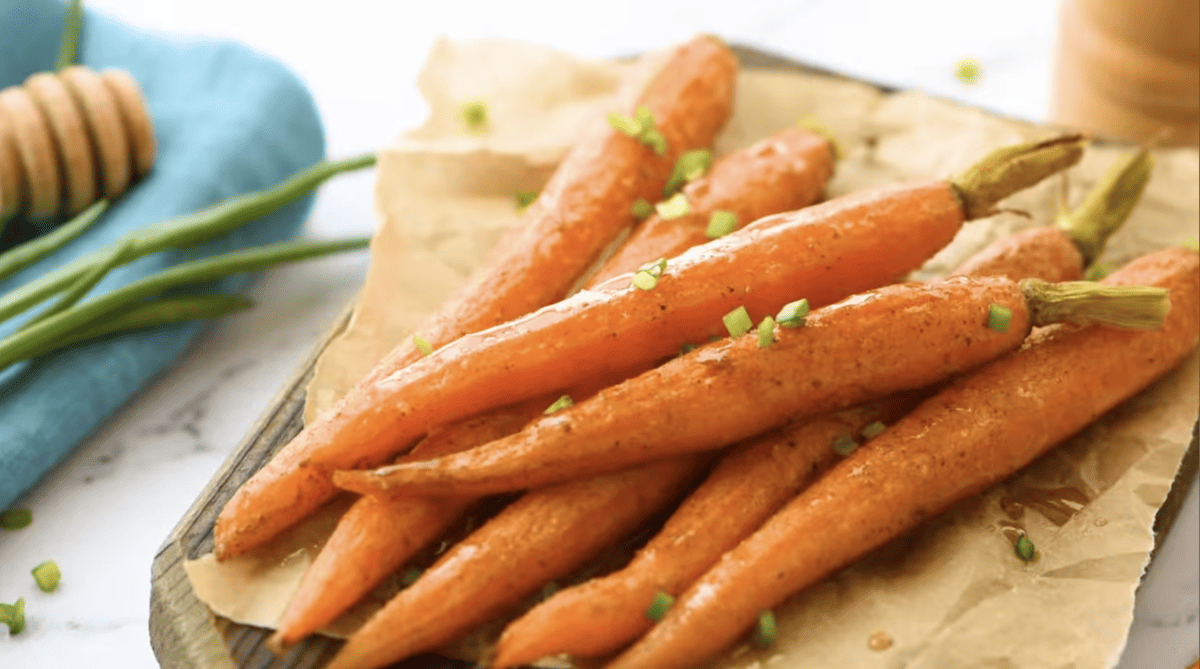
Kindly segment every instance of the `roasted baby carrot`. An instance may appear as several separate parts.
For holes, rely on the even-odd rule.
[[[652,291],[611,282],[506,324],[462,338],[394,374],[361,381],[345,398],[296,438],[242,486],[217,519],[216,552],[225,557],[265,540],[310,512],[334,494],[327,472],[331,469],[380,465],[432,427],[594,377],[633,368],[675,352],[682,344],[718,334],[721,315],[741,304],[757,317],[773,311],[801,290],[812,305],[826,304],[856,292],[900,279],[951,240],[964,221],[991,213],[998,200],[1078,161],[1083,140],[1068,137],[1000,149],[952,181],[928,181],[881,188],[832,200],[791,214],[766,217],[739,231],[690,250],[672,260]]]
[[[904,390],[928,386],[979,365],[1019,346],[1033,325],[1064,321],[1084,323],[1111,315],[1116,323],[1144,308],[1150,324],[1165,306],[1163,291],[1126,289],[1126,294],[1085,282],[1062,284],[958,277],[926,284],[896,285],[861,294],[814,313],[802,328],[775,327],[774,342],[764,349],[755,335],[740,336],[709,344],[557,413],[534,422],[517,434],[459,454],[367,471],[338,471],[335,484],[360,493],[398,491],[408,494],[485,494],[523,489],[607,472],[660,458],[718,448],[761,433],[795,416],[846,408]],[[1086,304],[1110,292],[1115,301],[1110,308],[1093,303],[1071,315],[1070,305]]]
[[[716,162],[708,175],[689,183],[682,191],[689,204],[688,214],[667,218],[656,214],[635,226],[629,237],[592,280],[593,285],[638,268],[659,258],[669,258],[763,217],[808,206],[818,200],[834,170],[834,153],[828,139],[798,127],[787,129]],[[729,221],[729,225],[718,230],[711,229],[714,215]]]
[[[560,591],[510,624],[499,638],[493,669],[505,669],[562,653],[577,657],[601,657],[614,653],[649,630],[654,624],[643,612],[660,591],[675,598],[719,559],[720,555],[736,546],[820,473],[839,460],[843,454],[894,421],[933,391],[925,389],[895,396],[873,405],[799,421],[737,446],[721,459],[702,485],[686,498],[659,533],[621,571]],[[966,261],[954,275],[1001,276],[1016,280],[1034,278],[1052,282],[1074,280],[1081,277],[1085,262],[1076,239],[1082,237],[1092,249],[1101,248],[1091,243],[1108,235],[1093,234],[1101,223],[1111,231],[1118,227],[1102,216],[1076,217],[1072,231],[1057,227],[1037,228],[996,241]]]
[[[1132,332],[1097,326],[1082,328],[1058,326],[1037,330],[1024,347],[955,382],[830,470],[695,583],[649,634],[609,665],[611,669],[666,669],[696,666],[733,642],[748,629],[759,614],[959,501],[1005,478],[1151,383],[1197,347],[1197,253],[1181,249],[1170,249],[1141,258],[1105,280],[1117,285],[1154,285],[1169,289],[1171,308],[1162,329]]]
[[[701,36],[664,53],[645,56],[618,92],[619,113],[638,117],[637,109],[647,110],[663,146],[623,134],[605,120],[598,119],[572,148],[535,202],[525,212],[520,239],[506,245],[507,252],[489,256],[488,263],[417,329],[417,337],[434,349],[465,335],[514,318],[559,299],[621,230],[632,222],[631,206],[639,198],[656,198],[667,180],[677,157],[686,150],[709,146],[732,110],[737,63],[731,51],[716,38]],[[387,377],[423,356],[414,340],[404,342],[381,361],[344,398],[305,430],[241,487],[219,516],[215,530],[214,552],[222,560],[260,545],[323,504],[336,493],[326,474],[299,466],[313,445],[331,441],[377,444],[376,465],[409,445],[425,428],[397,441],[388,436],[390,423],[369,418],[386,399]],[[472,415],[488,407],[481,407],[462,415]]]
[[[643,262],[629,258],[653,259],[672,255],[709,240],[704,231],[713,211],[724,211],[744,222],[766,215],[803,207],[816,201],[832,172],[832,152],[827,139],[800,129],[788,129],[718,161],[707,175],[694,180],[683,189],[691,204],[691,214],[677,218],[650,217],[635,230],[619,254],[605,262],[592,284],[639,267]],[[446,530],[471,505],[471,498],[403,498],[368,496],[352,505],[305,575],[269,643],[279,651],[331,622],[424,546]],[[421,441],[405,459],[434,457],[464,450],[513,433],[540,414],[558,398],[544,396],[516,406],[490,411],[439,429]],[[567,391],[567,395],[578,401],[604,387],[593,383]],[[613,384],[634,373],[610,379]]]
[[[681,495],[700,470],[694,458],[679,458],[608,476],[527,493],[446,553],[412,585],[398,594],[351,637],[326,669],[363,669],[381,667],[417,653],[433,649],[506,610],[553,579],[567,575],[589,557],[619,539],[627,528],[640,522],[672,498]],[[574,508],[558,504],[563,487],[577,489]],[[536,553],[521,549],[530,544],[541,547]],[[546,520],[531,526],[527,521],[530,516]],[[674,485],[656,485],[667,479]]]

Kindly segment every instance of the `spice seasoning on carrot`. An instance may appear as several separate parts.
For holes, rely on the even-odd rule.
[[[1010,475],[1161,376],[1196,348],[1198,297],[1196,254],[1180,249],[1169,249],[1141,258],[1105,279],[1115,285],[1148,284],[1170,289],[1171,308],[1162,328],[1135,332],[1102,327],[1048,327],[1035,332],[1026,346],[956,381],[852,454],[800,495],[681,595],[672,611],[649,634],[609,665],[611,669],[692,667],[731,644],[752,625],[757,612],[777,604],[953,504]]]
[[[495,255],[417,329],[435,350],[462,336],[516,318],[560,298],[608,244],[630,221],[634,200],[656,197],[669,177],[676,155],[686,150],[710,145],[732,110],[737,61],[727,47],[714,37],[701,36],[663,54],[648,55],[617,93],[619,103],[629,110],[642,105],[649,111],[669,150],[661,157],[642,144],[611,129],[604,120],[587,130],[525,213],[521,235],[505,253]],[[339,404],[309,426],[239,490],[219,516],[215,530],[215,554],[223,560],[265,542],[330,499],[336,493],[326,474],[301,466],[315,445],[328,443],[375,444],[373,454],[350,454],[349,459],[379,463],[410,445],[426,428],[417,429],[409,436],[388,435],[391,421],[366,420],[365,415],[382,415],[372,409],[363,414],[362,407],[385,401],[381,394],[390,374],[426,358],[408,341],[387,355]],[[464,413],[470,415],[487,407],[478,407]]]
[[[998,278],[973,279],[958,277],[939,282],[890,286],[856,296],[811,314],[803,328],[778,330],[776,343],[763,350],[752,337],[737,337],[712,343],[628,381],[606,389],[586,401],[533,423],[517,434],[460,454],[366,471],[339,471],[334,483],[359,493],[403,491],[407,494],[486,494],[522,489],[610,471],[664,457],[718,448],[772,428],[801,411],[811,414],[848,407],[906,389],[924,387],[975,367],[1019,346],[1033,325],[1059,321],[1086,322],[1111,317],[1114,324],[1137,327],[1142,311],[1149,321],[1167,307],[1163,290],[1125,286],[1119,298],[1111,294],[1116,289],[1083,284],[1061,291]],[[993,303],[1013,312],[1005,332],[987,329],[987,312]],[[895,342],[906,342],[905,356],[895,355]],[[1069,304],[1081,307],[1074,316],[1060,310]],[[1053,320],[1035,320],[1039,314],[1053,314]],[[739,388],[739,393],[719,392],[719,388]],[[1100,308],[1100,300],[1117,300]]]

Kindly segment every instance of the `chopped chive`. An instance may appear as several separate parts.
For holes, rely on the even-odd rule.
[[[424,570],[415,566],[410,566],[400,575],[400,580],[402,587],[408,587],[415,583],[423,574]]]
[[[881,421],[874,421],[863,428],[860,433],[864,439],[871,439],[877,436],[886,430],[886,425]]]
[[[676,599],[663,591],[659,591],[645,611],[645,615],[648,619],[656,622],[661,620],[666,615]]]
[[[660,217],[665,220],[670,220],[679,218],[691,213],[691,206],[685,194],[680,192],[675,194],[670,198],[655,205],[655,209]]]
[[[829,144],[835,160],[840,161],[845,158],[845,151],[841,144],[831,130],[827,127],[814,115],[810,114],[801,119],[798,124],[802,128],[812,133],[820,136],[826,139]]]
[[[775,340],[774,328],[776,324],[774,320],[771,316],[766,316],[759,325],[757,331],[758,346],[761,348],[768,348]]]
[[[7,530],[19,530],[31,524],[32,520],[32,512],[26,508],[11,508],[0,512],[0,528]]]
[[[962,82],[966,84],[974,84],[978,82],[982,74],[981,65],[973,58],[966,58],[959,61],[955,67],[955,73],[957,78]]]
[[[998,332],[1007,332],[1011,322],[1012,314],[1011,310],[998,304],[992,303],[989,307],[987,325],[988,328]]]
[[[1026,534],[1022,534],[1015,545],[1015,553],[1021,560],[1028,563],[1034,559],[1035,547],[1033,543]]]
[[[1094,262],[1084,272],[1083,280],[1090,281],[1099,281],[1115,270],[1113,266],[1107,263],[1101,262]]]
[[[550,581],[543,586],[541,590],[541,599],[544,600],[548,599],[558,592],[560,588],[558,584],[554,581]]]
[[[711,151],[704,149],[698,149],[685,152],[679,157],[674,166],[672,173],[663,189],[663,197],[668,197],[685,184],[700,178],[704,176],[711,166],[713,158]]]
[[[784,306],[775,317],[777,322],[782,326],[790,328],[796,328],[804,325],[809,311],[809,304],[807,298],[789,303]]]
[[[19,597],[14,604],[0,604],[0,624],[5,624],[9,629],[10,635],[16,635],[23,631],[25,624],[25,600]]]
[[[635,287],[641,290],[646,291],[652,290],[657,286],[658,278],[649,272],[644,270],[639,270],[634,275],[631,284]]]
[[[684,355],[698,348],[698,345],[690,343],[686,343],[681,346],[680,351],[680,355]]]
[[[563,395],[552,403],[544,412],[544,414],[552,414],[560,410],[564,409],[573,405],[574,403],[572,399],[569,395]]]
[[[706,236],[710,239],[716,239],[727,235],[731,233],[737,228],[738,222],[738,217],[735,212],[723,210],[715,210],[711,215],[705,231]]]
[[[609,124],[613,129],[623,134],[636,139],[642,131],[642,127],[640,123],[632,118],[615,112],[609,112],[606,117]]]
[[[47,593],[55,591],[59,584],[61,577],[61,572],[57,564],[53,560],[48,560],[34,567],[31,572],[40,590]]]
[[[723,322],[731,337],[740,337],[749,331],[753,326],[752,320],[744,306],[740,306],[722,317]]]
[[[1200,239],[1196,238],[1191,238],[1182,243],[1182,247],[1188,250],[1195,252],[1200,252]]]
[[[635,218],[639,220],[643,220],[654,214],[654,207],[644,199],[639,198],[632,204],[632,213]]]
[[[413,335],[412,340],[415,346],[423,356],[430,356],[433,352],[433,347],[427,340],[417,335]]]
[[[836,437],[832,445],[833,450],[839,455],[844,456],[848,455],[858,448],[858,444],[850,434],[843,434]]]
[[[761,648],[770,648],[775,644],[777,635],[777,629],[775,616],[772,610],[766,609],[759,613],[753,638],[753,644]]]
[[[666,139],[658,129],[654,128],[649,128],[640,133],[638,139],[645,145],[653,150],[656,154],[660,156],[665,154],[668,147]]]
[[[477,132],[485,129],[488,123],[488,109],[486,103],[480,100],[475,100],[464,103],[460,110],[461,118],[468,131]]]
[[[58,56],[55,67],[56,72],[79,63],[78,58],[83,14],[81,0],[71,0],[68,6],[64,29],[61,37]]]
[[[649,109],[645,105],[640,105],[635,110],[634,118],[641,130],[654,127],[655,123],[655,119]]]
[[[518,191],[515,195],[516,206],[518,211],[522,211],[538,199],[539,193],[535,191]]]

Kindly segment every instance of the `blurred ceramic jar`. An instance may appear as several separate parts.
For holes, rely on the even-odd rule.
[[[1200,0],[1062,0],[1058,51],[1051,114],[1052,120],[1103,136],[1161,145],[1195,145],[1198,141],[1198,36],[1200,32]]]

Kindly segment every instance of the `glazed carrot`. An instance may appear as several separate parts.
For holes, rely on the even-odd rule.
[[[517,317],[561,298],[617,234],[632,222],[631,206],[638,198],[655,198],[666,183],[678,154],[710,144],[731,113],[737,66],[736,58],[720,40],[703,35],[665,53],[646,56],[618,92],[619,113],[634,115],[639,107],[648,110],[666,146],[660,157],[656,148],[618,131],[607,122],[598,118],[564,159],[536,201],[525,212],[520,243],[506,244],[507,253],[494,254],[443,306],[417,329],[417,335],[434,349],[465,335]],[[244,484],[221,512],[215,527],[214,552],[222,560],[260,545],[320,506],[336,493],[326,474],[299,466],[313,446],[331,441],[376,445],[377,452],[363,460],[378,464],[410,445],[425,429],[395,440],[387,435],[390,421],[371,420],[380,414],[372,407],[386,404],[387,378],[423,356],[413,341],[405,341],[381,361],[341,401],[308,426],[269,463]],[[471,415],[489,407],[480,407],[462,414]],[[351,453],[351,461],[364,457]]]
[[[999,149],[952,182],[929,181],[882,188],[841,198],[791,214],[766,217],[741,230],[675,257],[658,286],[651,291],[610,281],[599,291],[586,291],[523,318],[464,337],[396,373],[357,386],[317,423],[308,427],[238,490],[217,521],[217,554],[228,556],[295,522],[333,494],[327,470],[378,465],[435,426],[597,376],[633,368],[677,351],[680,345],[720,333],[720,316],[740,304],[757,316],[777,309],[802,287],[808,300],[816,306],[902,277],[951,240],[964,221],[991,213],[997,200],[1077,161],[1083,147],[1077,136]]]
[[[705,230],[709,217],[714,210],[728,211],[743,221],[808,205],[818,198],[832,171],[832,153],[827,139],[800,129],[788,129],[718,161],[708,175],[692,181],[683,189],[691,201],[692,214],[667,220],[656,215],[640,224],[619,253],[605,263],[590,285],[639,267],[642,261],[629,262],[630,256],[654,260],[708,241]],[[472,498],[400,498],[367,496],[351,507],[306,573],[269,643],[279,651],[331,622],[395,570],[424,545],[443,533],[472,504]],[[430,434],[402,459],[427,458],[457,452],[513,433],[542,413],[558,397],[552,395],[475,416]],[[631,373],[567,391],[577,401],[606,386],[635,374]]]
[[[577,657],[601,657],[615,652],[654,626],[644,612],[659,591],[675,597],[716,562],[721,554],[737,545],[819,474],[840,459],[834,444],[853,449],[875,429],[893,422],[933,391],[925,389],[892,397],[878,404],[799,421],[737,446],[722,458],[703,484],[686,499],[661,530],[622,570],[559,592],[509,625],[499,639],[493,669],[505,669],[562,653]],[[1003,276],[1013,280],[1032,278],[1055,282],[1079,279],[1085,264],[1075,240],[1079,235],[1091,242],[1108,235],[1091,234],[1100,217],[1078,217],[1073,233],[1058,227],[1037,228],[996,241],[966,261],[954,275]]]
[[[1169,249],[1141,258],[1105,280],[1118,285],[1154,285],[1169,289],[1172,306],[1162,329],[1138,332],[1100,327],[1077,328],[1058,326],[1035,331],[1026,346],[958,380],[849,456],[804,492],[688,589],[658,626],[610,665],[610,669],[665,669],[695,666],[729,645],[751,626],[757,615],[963,499],[1007,477],[1161,376],[1197,347],[1197,253],[1181,249]]]
[[[1074,294],[1086,303],[1110,292],[1118,301],[1120,292],[1085,282],[1062,284],[958,277],[932,283],[895,285],[858,295],[814,313],[804,327],[773,329],[774,343],[764,349],[754,335],[731,338],[707,345],[553,415],[535,421],[519,433],[466,452],[418,462],[393,465],[372,471],[338,471],[333,478],[338,486],[361,493],[402,491],[406,494],[486,494],[522,489],[598,474],[660,458],[718,448],[765,431],[790,418],[850,407],[902,390],[927,386],[972,368],[1019,346],[1032,325],[1063,321],[1086,323],[1112,315],[1117,323],[1145,308],[1147,327],[1160,320],[1165,298],[1161,291],[1126,289],[1130,303],[1110,309],[1095,303],[1076,315],[1057,310],[1075,300],[1059,303],[1053,293]],[[1002,326],[992,319],[999,312],[1007,313]]]
[[[706,232],[714,212],[723,211],[732,213],[735,229],[765,216],[802,208],[817,201],[833,172],[834,156],[831,144],[826,138],[797,127],[787,129],[716,162],[707,176],[690,183],[682,189],[690,205],[690,213],[681,217],[668,219],[656,214],[635,226],[629,237],[591,281],[595,285],[663,257],[669,258],[712,239]]]
[[[693,458],[679,458],[628,471],[528,493],[449,550],[412,585],[398,594],[352,636],[326,669],[362,669],[385,666],[406,657],[435,648],[504,611],[552,580],[566,575],[603,548],[618,540],[628,526],[640,523],[657,508],[682,494],[701,469]],[[576,507],[564,507],[557,503],[563,489],[575,489]],[[534,554],[521,548],[529,543],[542,548]],[[531,526],[526,520],[532,516],[546,520]],[[668,479],[673,485],[656,485]]]

